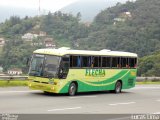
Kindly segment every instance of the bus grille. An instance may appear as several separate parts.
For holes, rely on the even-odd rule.
[[[35,82],[40,83],[40,81],[34,81],[36,80],[32,81]]]
[[[47,82],[40,82],[44,84],[50,84]]]
[[[46,84],[50,84],[48,82],[44,82],[36,81],[34,80],[33,82]]]

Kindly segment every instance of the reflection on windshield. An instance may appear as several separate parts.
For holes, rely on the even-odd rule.
[[[29,73],[29,75],[38,76],[42,76],[43,65],[44,61],[44,55],[33,55],[32,62],[31,60],[31,65]]]
[[[43,55],[34,54],[32,59],[30,68],[29,73],[29,75],[33,76],[46,77],[54,77],[56,75],[58,66],[59,66],[59,61],[60,57],[57,56]]]
[[[59,57],[57,56],[46,56],[45,60],[46,58],[45,62],[44,71],[44,76],[47,77],[54,77],[56,75],[58,67],[59,67]]]

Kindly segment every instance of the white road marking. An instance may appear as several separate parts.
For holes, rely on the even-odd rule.
[[[96,96],[80,96],[78,97],[69,97],[70,99],[83,98],[89,98],[98,97]]]
[[[72,107],[68,108],[62,108],[56,109],[46,110],[50,112],[51,111],[57,111],[70,110],[77,109],[81,109],[83,107]]]
[[[124,105],[133,104],[137,102],[127,102],[125,103],[120,103],[108,104],[112,106],[120,105]]]
[[[159,100],[155,100],[159,102],[160,102],[160,98]]]
[[[39,90],[35,90],[33,91],[0,91],[0,94],[7,93],[26,93],[35,92],[36,91],[37,92]]]

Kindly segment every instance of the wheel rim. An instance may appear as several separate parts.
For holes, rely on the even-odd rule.
[[[70,90],[69,91],[70,95],[74,95],[76,90],[76,89],[75,85],[71,85]]]
[[[119,82],[117,82],[116,87],[116,91],[117,93],[121,92],[121,83]]]

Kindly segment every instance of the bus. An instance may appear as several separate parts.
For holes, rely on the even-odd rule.
[[[120,93],[122,89],[128,89],[134,87],[135,85],[137,70],[137,54],[135,53],[117,51],[113,51],[105,49],[100,51],[78,50],[73,50],[69,48],[62,47],[58,49],[39,49],[34,51],[32,57],[30,61],[29,74],[29,85],[28,83],[29,88],[37,90],[41,90],[48,93],[68,93],[68,95],[73,96],[78,92],[101,91],[111,91],[116,93]]]

